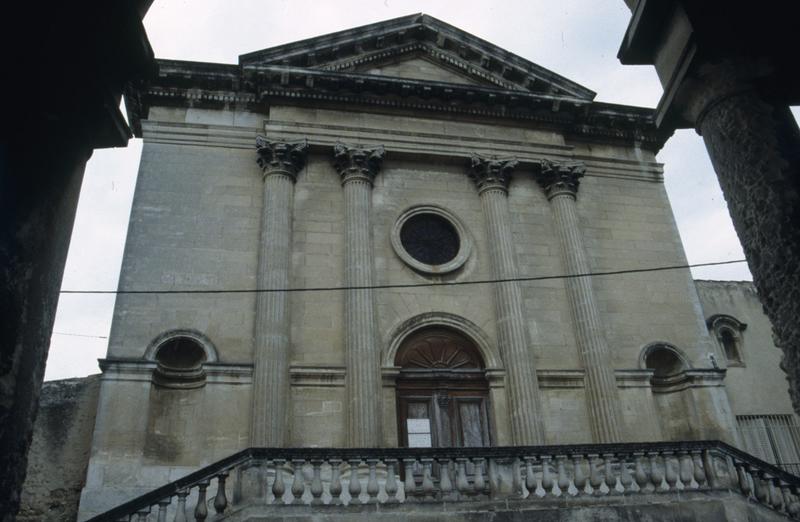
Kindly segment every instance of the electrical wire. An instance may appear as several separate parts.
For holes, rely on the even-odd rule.
[[[175,289],[153,290],[61,290],[61,294],[137,295],[148,294],[166,295],[173,294],[229,294],[278,293],[282,292],[291,293],[329,292],[334,291],[393,289],[434,287],[443,287],[509,283],[514,282],[524,282],[618,275],[653,272],[695,268],[743,263],[745,259],[734,260],[633,269],[544,276],[534,276],[498,279],[490,279],[466,281],[436,282],[373,285],[365,286],[342,286],[295,288],[263,289]]]
[[[107,336],[103,336],[84,334],[73,333],[61,332],[57,332],[53,331],[51,335],[71,336],[76,337],[93,338],[102,339],[108,339],[108,337]]]

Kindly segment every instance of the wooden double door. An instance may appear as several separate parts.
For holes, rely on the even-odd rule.
[[[488,394],[479,390],[447,389],[426,389],[401,390],[398,395],[399,419],[401,431],[401,445],[407,447],[477,447],[490,446],[491,442],[488,415]]]
[[[418,333],[406,342],[399,352],[396,364],[401,367],[397,382],[397,404],[400,445],[406,447],[478,447],[491,445],[491,431],[489,409],[489,389],[479,352],[471,342],[456,332],[440,329],[429,329]]]

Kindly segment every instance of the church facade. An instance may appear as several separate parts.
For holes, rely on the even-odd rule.
[[[654,127],[652,110],[597,102],[591,90],[427,15],[414,15],[243,55],[236,65],[160,60],[158,78],[131,89],[126,98],[131,124],[144,142],[107,357],[103,361],[91,452],[79,509],[84,520],[247,448],[478,448],[716,440],[747,449],[740,425],[770,414],[796,425],[786,400],[730,386],[730,375],[761,359],[743,348],[746,323],[722,311],[706,318],[689,269],[649,270],[687,264],[655,155],[667,138]],[[692,461],[710,485],[712,457]]]

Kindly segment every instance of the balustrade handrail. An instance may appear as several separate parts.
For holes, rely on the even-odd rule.
[[[569,458],[599,456],[635,456],[646,457],[652,455],[689,455],[712,451],[729,458],[750,469],[760,477],[768,476],[778,481],[780,485],[800,490],[800,478],[724,442],[713,440],[693,441],[558,445],[452,448],[251,448],[245,449],[109,510],[88,520],[87,522],[116,521],[147,510],[163,501],[204,484],[203,493],[211,480],[251,462],[269,461],[296,462],[323,462],[383,461],[395,461],[399,463],[412,459],[419,462],[467,459],[481,459],[492,460],[559,457]]]

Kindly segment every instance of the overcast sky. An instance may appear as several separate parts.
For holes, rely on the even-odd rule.
[[[519,1],[427,0],[269,0],[156,0],[144,23],[157,58],[229,63],[236,63],[240,54],[344,29],[419,12],[429,14],[521,56],[596,91],[598,101],[655,107],[662,91],[652,66],[621,66],[615,56],[631,14],[621,0],[523,0]],[[87,167],[62,287],[66,289],[116,289],[141,146],[137,138],[125,149],[96,151]],[[665,182],[690,264],[744,258],[727,209],[701,139],[692,131],[677,131],[657,157],[665,166]],[[61,295],[46,373],[47,380],[98,373],[97,360],[105,355],[114,301],[113,296]],[[751,280],[746,264],[693,270],[695,278]]]

